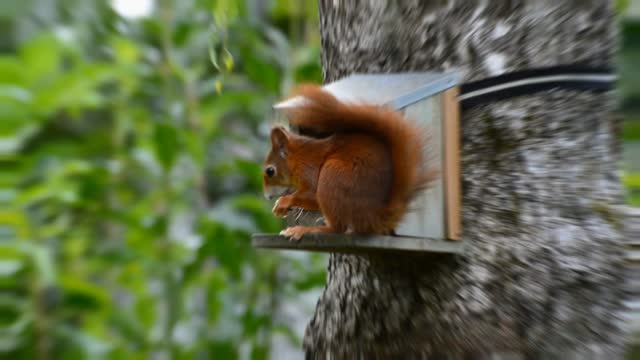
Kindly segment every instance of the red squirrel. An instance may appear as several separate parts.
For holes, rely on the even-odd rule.
[[[272,211],[277,216],[284,217],[292,207],[313,211],[321,210],[327,225],[310,227],[296,226],[285,229],[280,233],[290,240],[299,241],[305,233],[315,233],[392,234],[406,212],[412,199],[434,179],[435,171],[424,170],[424,149],[427,140],[424,129],[407,120],[399,113],[387,108],[370,105],[343,103],[317,85],[302,85],[293,94],[304,98],[303,104],[288,110],[290,125],[298,129],[300,134],[293,133],[280,126],[274,127],[271,132],[272,147],[265,161],[263,177],[264,194],[269,199],[279,197]],[[304,132],[322,136],[304,136]]]

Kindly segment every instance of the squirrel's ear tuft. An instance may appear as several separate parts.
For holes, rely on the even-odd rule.
[[[271,140],[273,149],[277,149],[280,154],[286,154],[287,146],[289,142],[289,135],[284,127],[280,126],[277,126],[272,129],[271,134]]]

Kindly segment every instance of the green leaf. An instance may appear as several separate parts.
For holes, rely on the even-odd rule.
[[[622,140],[626,142],[627,141],[640,141],[640,119],[636,120],[629,120],[624,122],[623,125]]]
[[[257,192],[262,191],[262,165],[253,161],[251,161],[240,159],[236,159],[235,164],[240,173],[246,177],[250,185],[252,190],[257,191]]]
[[[82,311],[98,311],[103,310],[108,303],[108,297],[103,288],[71,276],[65,276],[60,280],[60,285],[63,290],[64,296],[64,307],[75,312]]]
[[[91,64],[81,66],[65,73],[58,74],[50,79],[41,90],[35,94],[34,105],[34,109],[39,113],[43,115],[49,115],[64,108],[70,108],[73,110],[77,110],[81,108],[94,108],[102,105],[104,101],[104,97],[98,90],[99,86],[106,82],[115,78],[117,74],[116,69],[104,64]],[[64,88],[64,92],[59,90]]]
[[[224,52],[224,59],[225,69],[227,72],[231,72],[233,70],[234,66],[234,61],[233,56],[225,47]]]
[[[24,66],[20,58],[14,56],[8,55],[0,56],[0,83],[7,84],[12,84],[16,86],[21,86],[25,85],[26,74],[23,73]]]
[[[245,333],[249,336],[253,336],[260,330],[268,326],[271,322],[271,316],[267,314],[260,314],[256,313],[253,309],[251,309],[245,313],[242,319]]]
[[[29,124],[14,130],[12,136],[0,136],[0,155],[13,154],[17,154],[21,150],[25,143],[35,136],[39,131],[41,127],[35,124]]]
[[[627,203],[633,206],[640,206],[640,173],[625,173],[623,176],[623,183],[627,189]]]
[[[256,344],[252,347],[250,358],[253,360],[259,360],[268,359],[269,357],[269,348],[265,346]]]
[[[156,299],[152,297],[147,296],[141,291],[137,291],[137,302],[135,305],[135,311],[138,317],[145,328],[151,328],[156,320],[156,312],[154,308]],[[144,276],[148,274],[140,274]]]
[[[138,322],[134,314],[128,313],[127,311],[117,310],[112,315],[110,319],[111,324],[117,329],[119,334],[124,337],[126,341],[137,348],[142,348],[147,345],[146,333],[145,329],[140,322]]]
[[[209,278],[208,276],[208,281],[206,285],[207,289],[208,306],[207,311],[209,321],[213,323],[217,321],[221,312],[223,309],[223,304],[220,295],[223,291],[228,291],[227,286],[228,288],[227,280],[225,276],[224,272],[219,269],[219,270],[213,272]]]
[[[615,0],[615,9],[617,13],[623,13],[628,9],[630,2],[630,0]]]
[[[218,341],[214,341],[208,344],[208,350],[210,354],[215,354],[215,357],[221,359],[236,359],[239,357],[238,350],[236,345],[229,341],[224,342]]]
[[[627,203],[632,206],[639,207],[640,207],[640,192],[638,191],[634,192],[630,192],[630,193],[627,197]]]
[[[241,9],[242,3],[232,0],[218,0],[214,3],[213,10],[213,15],[216,25],[225,28],[237,18],[240,14],[243,9]]]
[[[57,276],[50,250],[45,247],[27,243],[18,243],[15,245],[19,248],[21,252],[30,257],[42,286],[47,287],[53,286],[56,282]]]
[[[174,163],[180,150],[179,146],[180,146],[177,129],[169,124],[163,123],[155,125],[153,136],[155,153],[157,158],[164,168],[166,170],[170,169]]]
[[[30,315],[28,305],[22,297],[8,294],[0,294],[0,330],[6,330],[7,333],[18,334],[23,331],[26,325],[29,321]]]
[[[243,232],[231,230],[226,226],[231,219],[219,218],[220,221],[209,219],[203,219],[199,227],[199,231],[204,235],[205,241],[198,251],[197,258],[202,260],[209,258],[216,259],[224,268],[228,270],[230,275],[236,279],[240,276],[242,267],[245,261],[246,254],[249,250],[248,235],[251,231]]]
[[[219,67],[217,56],[217,52],[215,48],[215,46],[211,45],[209,48],[208,52],[210,61],[217,70],[220,70],[220,65]]]
[[[636,189],[640,189],[640,173],[625,173],[623,177],[623,181],[626,187]]]
[[[32,80],[40,79],[45,76],[57,73],[60,69],[63,51],[62,45],[56,37],[50,34],[42,34],[32,39],[20,48],[20,56],[23,62],[23,66],[30,70],[25,74]]]
[[[117,62],[123,64],[132,64],[137,62],[140,56],[140,49],[138,48],[136,43],[127,38],[120,36],[113,36],[110,41],[114,54],[114,56]]]

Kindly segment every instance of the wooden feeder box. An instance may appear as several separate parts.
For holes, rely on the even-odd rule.
[[[356,253],[391,250],[445,253],[460,253],[464,243],[460,241],[461,225],[460,155],[460,137],[458,87],[462,77],[457,73],[428,73],[369,74],[355,74],[324,86],[326,90],[342,101],[389,106],[405,115],[408,120],[424,123],[431,133],[426,156],[434,166],[440,170],[440,175],[430,188],[424,191],[411,205],[412,211],[406,215],[401,224],[397,227],[395,236],[360,236],[341,234],[307,234],[298,242],[292,242],[276,234],[254,234],[252,241],[253,247],[264,248],[348,253]],[[294,107],[300,99],[294,98],[274,105],[275,110],[285,115],[280,117],[286,124],[286,109]]]

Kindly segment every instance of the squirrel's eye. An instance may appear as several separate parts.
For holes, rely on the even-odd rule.
[[[272,166],[270,166],[265,169],[265,174],[269,177],[273,177],[275,174],[275,168]]]

